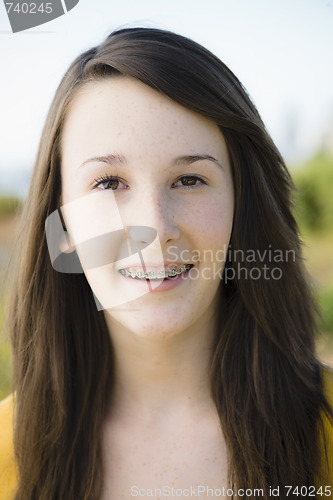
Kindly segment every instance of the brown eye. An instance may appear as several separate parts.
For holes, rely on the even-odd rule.
[[[105,190],[109,190],[116,191],[126,189],[126,185],[117,177],[111,176],[104,176],[97,179],[95,179],[94,189]]]
[[[196,184],[199,179],[197,177],[191,176],[184,176],[186,177],[182,177],[181,180],[182,185],[187,186],[191,186],[196,185]]]
[[[205,185],[207,184],[204,179],[198,176],[194,175],[185,175],[181,177],[172,185],[173,188],[180,187],[185,187],[189,188],[194,187],[196,188],[201,186],[199,185]]]
[[[112,179],[102,183],[105,186],[104,189],[108,189],[115,190],[119,187],[119,180],[115,179]]]

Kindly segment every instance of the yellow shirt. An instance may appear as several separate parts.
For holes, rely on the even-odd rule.
[[[10,500],[14,498],[14,494],[17,482],[17,472],[14,458],[13,437],[13,396],[11,395],[0,403],[0,500]]]
[[[17,482],[17,472],[14,458],[13,439],[13,397],[9,396],[0,403],[0,488],[0,500],[13,500]],[[324,387],[325,393],[331,405],[333,406],[333,368],[325,367],[323,371]],[[333,471],[333,427],[326,419],[325,423],[326,439],[330,470]],[[322,498],[329,498],[324,494]],[[326,486],[333,486],[328,484]]]

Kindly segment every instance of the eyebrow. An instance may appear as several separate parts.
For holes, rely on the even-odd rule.
[[[214,163],[219,167],[223,169],[223,165],[214,157],[208,154],[196,154],[192,155],[185,155],[179,156],[175,158],[171,161],[171,166],[177,166],[188,165],[198,161],[210,161]],[[111,165],[127,164],[127,160],[124,156],[117,153],[113,154],[110,153],[106,155],[93,157],[86,160],[81,164],[79,168],[91,162],[99,162]]]

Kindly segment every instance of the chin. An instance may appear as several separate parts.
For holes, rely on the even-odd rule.
[[[174,311],[164,312],[156,310],[146,311],[148,310],[130,310],[128,306],[122,310],[119,309],[116,311],[109,310],[105,311],[106,315],[106,319],[110,326],[111,332],[115,327],[121,329],[124,333],[127,332],[133,336],[148,339],[165,339],[173,337],[189,329],[195,320],[192,320],[193,314],[184,315],[184,312],[180,315]]]

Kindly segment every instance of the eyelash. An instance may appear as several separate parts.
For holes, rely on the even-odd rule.
[[[106,174],[106,175],[98,177],[99,178],[94,179],[94,183],[92,185],[93,189],[95,189],[102,184],[107,182],[116,181],[122,182],[124,184],[122,180],[117,176],[111,176]],[[107,190],[106,188],[105,190]],[[116,191],[115,189],[114,191]]]
[[[93,189],[99,188],[97,187],[101,185],[102,184],[108,182],[116,181],[120,182],[124,184],[124,182],[117,176],[104,175],[95,179],[94,178]],[[179,177],[175,183],[174,182],[172,186],[180,181],[180,180],[185,179],[194,179],[200,183],[200,184],[207,185],[207,183],[204,179],[199,176],[195,175],[184,175],[180,177]],[[187,186],[183,184],[182,187],[189,189],[198,187],[199,183],[195,183],[197,184]],[[117,192],[117,189],[112,190]],[[103,190],[107,190],[106,188]]]

